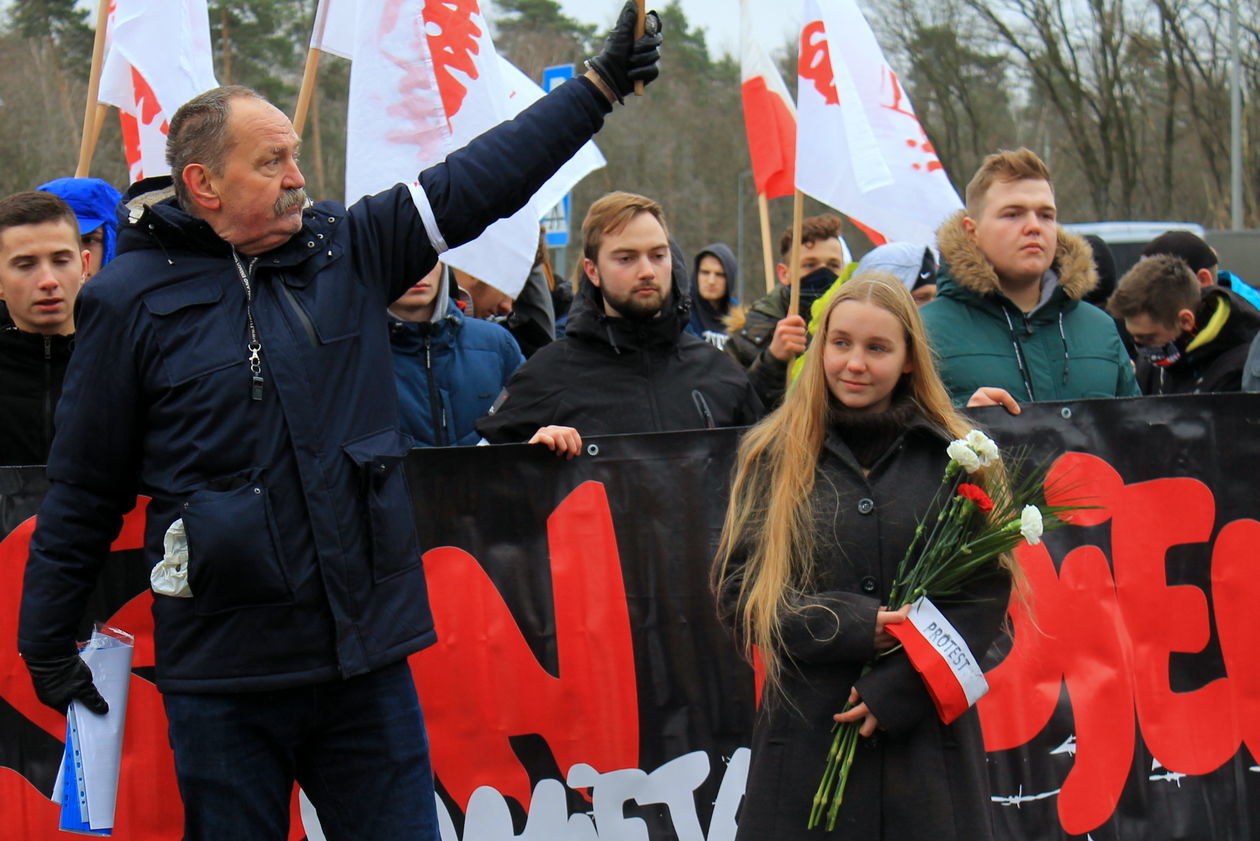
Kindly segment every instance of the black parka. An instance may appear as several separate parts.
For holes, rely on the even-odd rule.
[[[944,473],[948,435],[922,419],[913,421],[866,475],[835,427],[829,432],[818,465],[812,498],[815,515],[817,585],[800,603],[814,607],[784,618],[781,685],[765,690],[754,728],[751,764],[739,824],[738,841],[840,839],[854,841],[983,841],[992,837],[987,773],[978,717],[973,707],[951,725],[942,725],[922,681],[901,651],[881,658],[865,676],[861,672],[874,657],[875,614],[887,596],[897,566]],[[833,715],[841,712],[854,685],[881,725],[874,737],[860,741],[834,832],[805,829],[832,738]],[[953,600],[936,603],[980,657],[998,633],[1009,595],[1009,576],[996,569]],[[738,579],[739,557],[735,557],[735,575],[722,595],[728,617]]]
[[[512,377],[490,414],[477,423],[478,432],[491,443],[524,442],[544,425],[572,426],[583,435],[597,435],[669,431],[747,425],[761,418],[762,406],[742,368],[710,344],[685,332],[689,316],[687,290],[674,286],[661,316],[645,321],[607,316],[598,289],[583,278],[571,311],[565,336],[539,350]],[[675,271],[675,279],[686,275]]]

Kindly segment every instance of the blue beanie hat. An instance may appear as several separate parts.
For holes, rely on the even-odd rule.
[[[59,196],[72,208],[78,220],[81,236],[101,228],[104,238],[104,251],[101,267],[108,264],[115,255],[117,223],[116,209],[123,196],[113,186],[98,178],[82,178],[66,177],[52,180],[35,188]]]

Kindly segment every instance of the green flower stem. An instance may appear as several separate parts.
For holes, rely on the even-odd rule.
[[[824,811],[829,803],[839,765],[837,761],[845,736],[846,726],[838,722],[833,729],[834,735],[828,754],[824,772],[819,787],[814,796],[809,821],[807,828],[811,829],[816,827],[821,821]]]
[[[848,731],[844,751],[843,764],[840,771],[838,788],[833,797],[827,817],[827,832],[834,831],[838,815],[853,762],[859,737],[859,730],[856,724],[846,728]]]

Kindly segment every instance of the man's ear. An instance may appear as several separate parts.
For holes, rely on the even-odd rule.
[[[588,258],[583,258],[583,271],[590,282],[596,287],[600,287],[599,277],[596,263]]]
[[[188,193],[192,201],[201,208],[208,210],[217,210],[221,208],[222,200],[213,181],[211,174],[204,165],[194,163],[186,166],[181,174]]]
[[[776,266],[776,274],[780,283],[784,285],[790,285],[790,274],[787,265],[783,263],[778,263]]]
[[[82,265],[81,283],[85,281],[91,268],[92,256],[90,250],[84,249],[81,251]]]
[[[1201,269],[1196,272],[1197,279],[1202,288],[1213,285],[1218,281],[1215,275],[1210,269]]]
[[[1177,315],[1177,323],[1182,332],[1188,333],[1196,330],[1196,319],[1193,311],[1186,309],[1181,309]]]
[[[961,219],[962,228],[969,238],[975,239],[977,227],[976,221],[968,215],[966,215]]]

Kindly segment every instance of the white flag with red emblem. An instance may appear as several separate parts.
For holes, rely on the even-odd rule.
[[[99,101],[116,106],[120,111],[125,152],[131,181],[168,173],[165,150],[169,121],[177,109],[191,98],[218,85],[213,70],[207,0],[112,0],[107,27],[106,53],[103,61]]]
[[[796,188],[851,217],[877,242],[901,240],[924,244],[935,242],[935,229],[962,204],[917,117],[897,75],[887,63],[873,33],[854,0],[805,0],[798,72],[796,172]]]
[[[540,88],[496,53],[477,0],[324,0],[325,30],[314,46],[352,58],[347,125],[346,202],[412,179],[489,128],[511,118],[544,94]],[[519,293],[531,269],[538,246],[540,218],[585,175],[605,163],[594,143],[588,143],[515,215],[492,224],[477,240],[444,253],[441,260],[513,296]],[[355,19],[353,43],[344,38],[344,22]]]
[[[748,10],[748,0],[741,0],[742,31],[741,38],[741,94],[754,182],[757,192],[771,199],[794,193],[796,142],[796,117],[795,108],[786,86],[762,44],[758,41]]]

